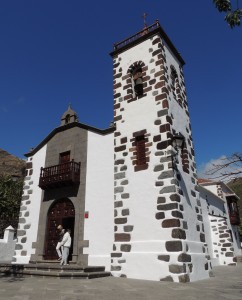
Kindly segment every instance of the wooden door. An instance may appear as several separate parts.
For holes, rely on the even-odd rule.
[[[45,239],[45,249],[44,260],[54,260],[58,258],[56,250],[56,246],[58,242],[59,233],[56,226],[61,225],[66,229],[71,229],[72,233],[71,236],[74,237],[74,229],[75,211],[74,206],[69,199],[64,199],[57,201],[53,204],[49,210],[47,218],[47,223]],[[73,253],[70,251],[70,255]],[[70,250],[72,250],[72,246],[71,248]],[[73,238],[72,243],[73,245]]]

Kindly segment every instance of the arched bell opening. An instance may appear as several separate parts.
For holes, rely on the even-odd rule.
[[[136,68],[138,69],[133,70],[132,76],[133,74],[133,79],[134,91],[136,96],[140,96],[143,95],[143,85],[142,72],[142,68],[140,67]]]
[[[73,246],[74,235],[75,213],[75,209],[72,201],[67,198],[64,199],[56,200],[49,209],[47,217],[46,231],[45,238],[45,247],[44,260],[55,260],[59,258],[56,251],[56,246],[58,242],[59,237],[59,233],[57,227],[58,225],[62,225],[64,229],[70,229],[71,231],[72,242],[70,250],[69,258],[70,262],[72,260]]]

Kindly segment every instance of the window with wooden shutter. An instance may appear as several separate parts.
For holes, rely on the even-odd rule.
[[[137,165],[145,165],[146,163],[146,155],[145,138],[143,134],[142,136],[140,136],[136,137],[136,144],[137,160]]]
[[[70,151],[68,151],[66,152],[60,153],[59,158],[59,164],[63,164],[70,161]]]
[[[62,173],[69,172],[70,168],[70,163],[69,165],[70,159],[70,151],[68,151],[66,152],[60,153],[59,157],[60,171]]]

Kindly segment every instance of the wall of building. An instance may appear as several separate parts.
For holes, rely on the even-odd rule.
[[[87,264],[86,257],[82,256],[83,248],[83,236],[84,216],[86,177],[87,146],[87,130],[76,126],[69,128],[65,128],[56,134],[48,141],[47,146],[45,161],[42,166],[43,167],[53,166],[59,164],[59,154],[65,152],[70,151],[70,159],[81,164],[80,181],[80,185],[74,185],[61,186],[43,191],[43,201],[41,202],[40,213],[40,217],[38,231],[38,240],[36,244],[36,255],[32,258],[35,260],[40,260],[44,259],[45,249],[47,218],[49,210],[56,201],[63,199],[67,199],[71,201],[74,206],[75,212],[75,217],[74,234],[72,242],[73,246],[72,261],[85,265]]]
[[[40,168],[44,166],[47,146],[43,146],[34,156],[28,157],[27,164],[27,174],[24,181],[23,194],[20,208],[19,223],[17,234],[17,243],[15,249],[15,253],[13,259],[13,263],[24,264],[28,263],[30,259],[31,255],[35,253],[35,249],[33,247],[33,243],[35,243],[37,239],[40,206],[42,198],[42,191],[37,184],[39,184]]]
[[[220,265],[235,265],[236,260],[235,258],[238,254],[238,248],[236,239],[234,237],[235,233],[233,227],[231,226],[226,202],[221,198],[211,192],[212,188],[211,184],[208,190],[202,187],[199,187],[200,195],[200,199],[202,204],[204,223],[205,229],[206,241],[213,266]]]
[[[74,261],[81,265],[104,265],[114,276],[161,281],[187,282],[208,278],[212,260],[213,265],[224,264],[234,264],[234,257],[239,251],[239,245],[234,240],[236,229],[229,222],[227,209],[221,196],[222,190],[218,185],[208,187],[208,193],[201,190],[200,198],[196,177],[196,170],[191,127],[181,62],[172,52],[160,35],[156,34],[140,43],[114,56],[114,120],[117,126],[114,134],[103,135],[75,126],[59,132],[48,141],[48,145],[43,147],[32,157],[28,158],[27,168],[19,222],[18,237],[14,258],[14,263],[28,263],[31,256],[42,260],[46,228],[46,217],[51,206],[57,199],[66,198],[71,200],[75,208],[75,226],[73,255]],[[71,151],[71,159],[81,163],[81,172],[80,185],[75,187],[65,187],[43,192],[38,186],[40,167],[59,164],[59,154],[66,151]],[[138,65],[142,66],[144,94],[138,98],[133,93],[130,69]],[[145,135],[146,165],[137,166],[137,150],[134,139],[140,135]],[[185,143],[183,149],[177,150],[172,147],[171,138],[177,133],[184,135]],[[177,73],[177,82],[175,88],[171,74],[172,67]]]
[[[238,256],[241,255],[241,246],[239,230],[238,226],[234,225],[232,225],[229,221],[229,225],[231,232],[231,236],[233,244],[234,252],[234,256]],[[225,207],[228,217],[229,215],[229,211],[226,196],[233,194],[235,193],[225,184],[220,184],[220,189],[218,189],[218,194],[221,198],[222,197],[226,204]]]
[[[204,243],[203,223],[200,204],[196,190],[194,159],[194,154],[191,135],[191,130],[183,76],[180,64],[162,40],[156,35],[131,48],[120,53],[114,57],[114,99],[116,130],[114,134],[115,140],[115,212],[115,243],[112,255],[112,271],[115,276],[124,276],[143,279],[179,281],[191,281],[208,277],[209,270]],[[135,98],[129,92],[132,88],[129,70],[136,64],[141,64],[143,72],[144,96]],[[146,139],[147,167],[142,170],[135,169],[136,149],[134,145],[135,136],[143,132]],[[183,158],[178,154],[178,163],[174,163],[173,149],[169,146],[172,136],[175,131],[183,134],[186,141],[186,148],[183,152]],[[180,84],[179,99],[174,98],[171,88],[170,68],[172,64],[176,68]]]
[[[169,101],[169,113],[172,118],[172,129],[182,134],[185,139],[187,157],[189,168],[184,172],[182,165],[183,164],[181,152],[181,148],[178,154],[179,165],[177,166],[178,170],[177,174],[181,174],[178,187],[182,193],[181,197],[185,201],[181,201],[183,206],[183,210],[182,212],[186,221],[186,225],[189,229],[186,233],[186,239],[196,242],[200,242],[200,236],[198,228],[195,224],[201,227],[202,223],[201,210],[199,201],[197,201],[199,197],[196,188],[196,170],[191,127],[185,86],[183,74],[183,71],[174,55],[166,44],[164,44],[166,59],[166,64],[169,68],[168,75],[170,71],[170,66],[174,67],[177,73],[180,82],[179,86],[180,92],[180,100],[177,94],[177,100],[175,100],[171,92],[168,97]],[[168,86],[171,86],[171,76],[168,76]]]
[[[241,256],[242,254],[242,250],[241,252],[242,245],[240,239],[240,235],[238,226],[231,225],[231,229],[233,242],[234,252],[234,256]]]
[[[4,232],[4,236],[3,239],[0,239],[0,263],[11,263],[15,248],[16,242],[17,241],[14,237],[14,230],[12,226],[10,226],[6,228]]]
[[[85,209],[86,216],[84,226],[84,240],[88,246],[84,248],[84,254],[88,254],[88,266],[97,265],[105,266],[106,270],[110,270],[111,259],[110,255],[112,251],[114,235],[113,230],[114,226],[113,213],[113,155],[113,134],[109,134],[104,136],[90,132],[88,132],[88,142],[87,147],[88,151],[87,158],[86,188]]]

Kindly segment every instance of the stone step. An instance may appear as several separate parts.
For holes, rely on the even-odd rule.
[[[53,264],[43,263],[33,263],[25,265],[24,264],[24,269],[27,270],[43,270],[47,271],[54,270],[58,270],[62,269],[62,270],[67,272],[72,271],[77,271],[81,272],[81,271],[89,273],[92,272],[101,272],[105,271],[105,267],[101,266],[92,266],[82,267],[78,265],[61,265],[58,263]]]
[[[22,276],[28,276],[32,277],[36,276],[45,277],[60,277],[58,278],[64,277],[72,279],[73,277],[87,279],[88,277],[88,273],[80,272],[70,272],[54,271],[33,270],[26,270],[24,269],[21,273]]]
[[[21,277],[24,276],[33,277],[37,276],[42,277],[55,277],[60,278],[79,279],[90,279],[102,277],[106,277],[111,276],[111,273],[109,272],[92,272],[90,273],[74,271],[76,272],[63,272],[63,270],[57,271],[53,271],[33,270],[23,270],[21,273]]]
[[[92,266],[82,267],[77,264],[74,262],[70,261],[68,266],[62,266],[65,267],[67,269],[69,268],[82,269],[86,272],[94,272],[105,271],[105,267],[101,266]],[[39,267],[45,266],[46,267],[48,266],[52,268],[59,268],[60,266],[60,261],[54,260],[44,260],[40,261],[29,261],[31,262],[27,265],[25,266],[33,266],[35,265]]]
[[[58,264],[61,262],[57,260],[39,260],[37,261],[29,261],[29,264]],[[76,262],[72,261],[69,261],[69,264],[72,265],[76,265]]]
[[[52,263],[47,263],[46,261],[43,263],[32,263],[24,265],[7,264],[1,265],[0,263],[0,276],[9,276],[18,277],[31,276],[31,277],[35,276],[48,277],[67,278],[72,279],[76,278],[83,279],[88,279],[111,276],[111,272],[105,271],[105,267],[101,266],[92,266],[82,267],[75,264],[75,265],[60,266],[59,262],[54,264]]]
[[[0,274],[1,278],[3,276],[7,276],[11,275],[11,271],[12,265],[9,263],[1,263],[0,266]]]

